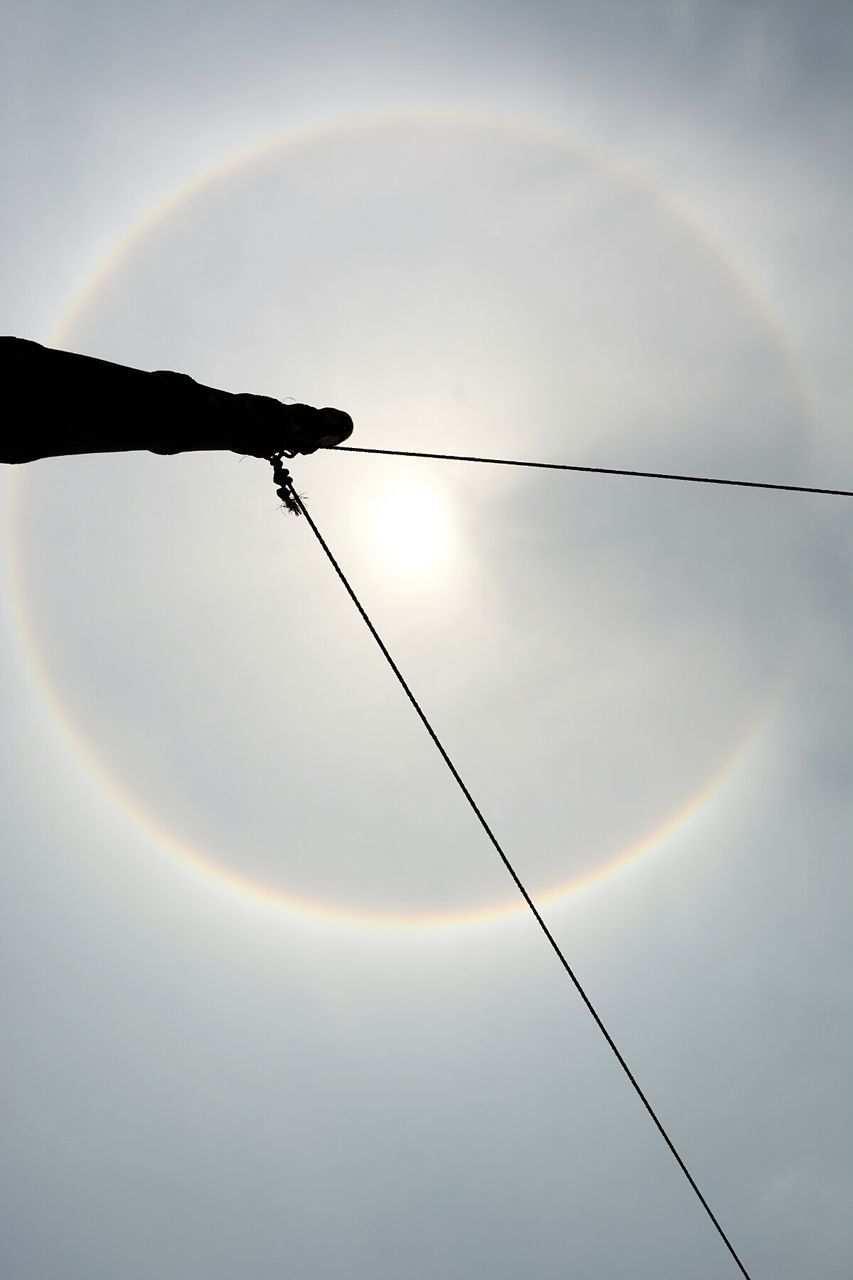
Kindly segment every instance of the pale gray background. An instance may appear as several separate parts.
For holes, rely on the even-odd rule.
[[[24,640],[17,574],[45,668],[78,732],[130,800],[225,871],[348,913],[453,913],[509,899],[504,877],[302,526],[279,515],[265,465],[232,457],[159,459],[143,454],[38,463],[5,492],[9,587],[3,603],[3,1275],[10,1277],[726,1277],[735,1269],[529,918],[419,930],[373,930],[257,905],[181,861],[104,787],[49,707]],[[672,4],[33,4],[3,10],[3,331],[55,343],[73,301],[109,252],[173,193],[268,140],[299,134],[208,181],[139,238],[62,332],[68,347],[146,367],[181,369],[214,384],[350,408],[360,442],[716,473],[851,488],[849,5]],[[293,465],[297,481],[525,879],[536,889],[595,868],[686,804],[740,745],[740,761],[704,807],[629,871],[547,909],[548,919],[755,1277],[848,1276],[851,1246],[849,946],[853,505],[836,500],[322,456]],[[382,495],[418,478],[443,498],[456,534],[444,573],[405,580],[384,561],[370,531]]]

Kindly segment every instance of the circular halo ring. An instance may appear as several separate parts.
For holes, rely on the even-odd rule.
[[[687,227],[723,269],[760,323],[781,360],[804,427],[811,424],[811,396],[782,329],[751,276],[727,246],[689,208],[644,175],[555,129],[471,113],[414,111],[327,122],[269,138],[201,172],[148,211],[113,246],[70,300],[51,336],[52,344],[64,346],[83,312],[96,301],[100,289],[146,236],[206,188],[234,176],[266,155],[349,133],[360,133],[403,123],[483,130],[550,145],[579,157],[600,171],[644,194],[663,215]],[[357,911],[325,902],[297,896],[229,871],[190,843],[179,840],[136,801],[131,793],[108,771],[65,706],[50,673],[32,618],[19,551],[21,476],[15,472],[11,487],[8,546],[12,609],[22,640],[25,659],[43,700],[76,759],[127,818],[159,846],[204,878],[252,903],[325,923],[367,929],[418,931],[498,922],[524,913],[527,905],[519,898],[493,902],[472,910],[414,913]],[[613,878],[661,847],[700,812],[743,763],[767,721],[781,686],[779,679],[771,685],[767,699],[721,766],[673,815],[593,871],[556,884],[536,894],[539,906],[552,905]]]

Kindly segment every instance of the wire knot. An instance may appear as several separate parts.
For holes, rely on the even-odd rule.
[[[293,481],[289,471],[283,464],[284,451],[271,455],[268,460],[273,469],[273,481],[276,486],[276,492],[282,502],[283,507],[288,513],[298,516],[302,513],[302,500],[293,487]]]

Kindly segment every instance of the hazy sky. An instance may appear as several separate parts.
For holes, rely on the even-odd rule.
[[[126,455],[44,461],[1,476],[7,551],[2,609],[3,894],[2,1273],[11,1280],[305,1278],[728,1277],[737,1271],[547,947],[304,525],[279,513],[267,465],[227,456]],[[360,445],[470,452],[853,488],[849,374],[852,18],[848,4],[562,4],[35,3],[3,9],[3,332],[213,384],[349,409]],[[754,1278],[847,1277],[851,1253],[850,980],[853,504],[839,500],[323,453],[292,465],[297,485]]]

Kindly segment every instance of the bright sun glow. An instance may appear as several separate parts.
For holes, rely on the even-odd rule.
[[[445,500],[435,489],[421,484],[407,484],[394,487],[380,496],[374,508],[373,536],[386,561],[402,574],[425,574],[436,570],[449,552],[452,541],[451,524]]]

